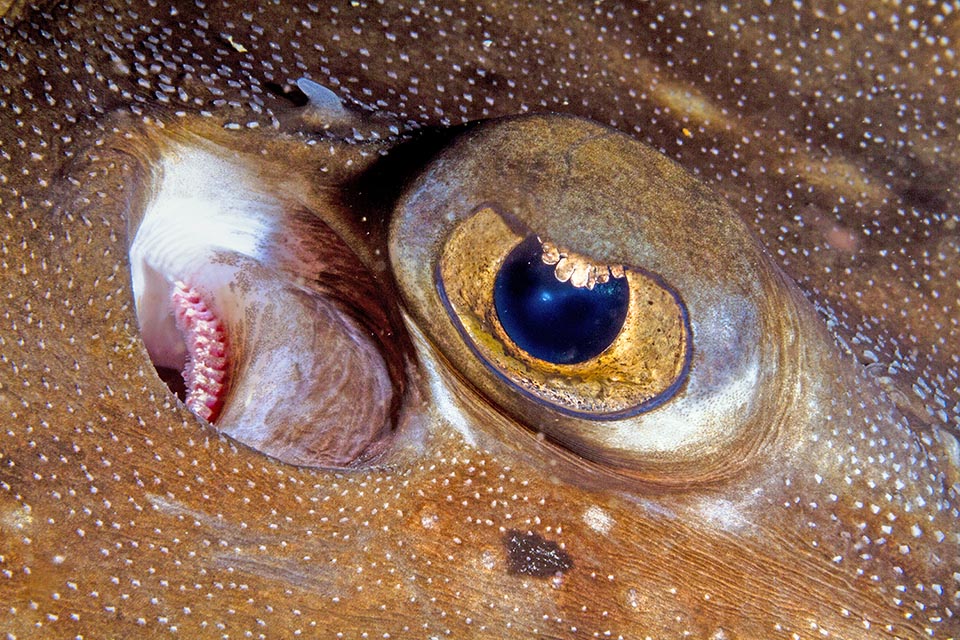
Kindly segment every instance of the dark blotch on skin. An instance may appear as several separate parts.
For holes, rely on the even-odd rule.
[[[504,545],[507,551],[508,571],[512,574],[530,575],[536,577],[548,577],[565,572],[574,566],[570,556],[555,542],[546,539],[534,532],[523,532],[515,530],[509,530],[504,538]]]

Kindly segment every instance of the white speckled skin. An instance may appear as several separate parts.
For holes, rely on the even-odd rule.
[[[951,2],[806,6],[579,3],[310,3],[198,2],[15,5],[0,32],[0,513],[0,629],[10,637],[292,637],[950,638],[960,636],[956,436],[960,419],[960,188],[960,75],[956,54],[960,8]],[[473,364],[446,354],[412,308],[403,308],[388,257],[388,207],[355,176],[391,180],[371,165],[396,131],[540,111],[569,113],[615,127],[677,162],[728,203],[821,315],[816,352],[830,368],[805,370],[810,402],[784,407],[804,419],[789,446],[752,449],[743,472],[711,481],[665,486],[612,472],[534,434],[545,425],[523,424],[468,381]],[[198,423],[156,377],[139,334],[131,284],[128,235],[142,215],[150,174],[171,148],[197,134],[228,150],[289,208],[316,212],[370,270],[393,314],[413,324],[402,352],[409,367],[396,430],[372,464],[330,473],[281,464]],[[323,131],[322,117],[298,111],[297,81],[305,76],[369,110]],[[572,562],[550,578],[511,563],[505,540],[527,540],[533,565],[562,550]],[[588,244],[598,235],[585,228],[576,240]],[[497,166],[495,177],[509,185],[510,173]]]

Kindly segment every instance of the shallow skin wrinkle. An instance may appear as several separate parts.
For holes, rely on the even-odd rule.
[[[957,438],[960,427],[960,76],[956,55],[960,10],[955,2],[792,6],[577,3],[437,3],[262,4],[257,2],[13,4],[0,31],[0,627],[10,637],[359,637],[948,638],[960,635]],[[398,291],[412,265],[390,265],[390,208],[352,181],[367,172],[394,129],[408,136],[478,120],[542,112],[580,116],[619,130],[677,162],[732,207],[785,277],[786,299],[806,309],[823,371],[803,391],[824,399],[794,440],[781,432],[751,448],[749,464],[702,471],[710,478],[671,483],[612,472],[596,459],[583,459],[492,401],[499,395],[468,380],[475,370],[448,354],[426,312]],[[329,472],[283,464],[222,435],[190,414],[156,375],[139,332],[126,252],[156,165],[191,145],[220,149],[286,206],[318,212],[367,269],[409,334],[401,348],[409,368],[399,434],[355,468]],[[305,76],[332,90],[352,116],[328,104],[312,117],[296,82]],[[625,225],[558,242],[630,236]]]

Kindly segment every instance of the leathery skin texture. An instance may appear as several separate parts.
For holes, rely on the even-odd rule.
[[[948,638],[960,636],[958,534],[960,107],[957,3],[746,4],[417,2],[276,3],[199,2],[5,3],[0,43],[0,561],[0,628],[8,637],[639,638]],[[533,234],[566,283],[623,270],[632,300],[618,338],[601,355],[573,364],[543,362],[513,344],[494,312],[492,283],[509,250]],[[171,381],[190,355],[169,306],[173,283],[195,289],[223,326],[230,347],[223,405],[211,424],[190,412]]]

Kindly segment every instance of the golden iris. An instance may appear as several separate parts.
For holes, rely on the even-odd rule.
[[[691,346],[689,321],[682,300],[661,278],[636,268],[619,265],[604,265],[540,239],[516,222],[511,223],[492,206],[484,206],[456,226],[445,243],[438,265],[438,285],[449,314],[474,351],[498,374],[522,392],[566,414],[597,419],[616,419],[648,410],[670,398],[682,385],[690,364]],[[528,319],[518,323],[503,316],[515,314],[509,293],[497,294],[498,285],[514,271],[541,270],[530,259],[531,246],[544,266],[552,271],[562,293],[572,289],[614,298],[612,302],[580,308],[586,318],[560,312],[559,317],[543,324],[541,337]],[[535,294],[554,291],[552,284],[528,285]],[[567,334],[556,324],[581,323]],[[588,317],[594,312],[601,317]]]

